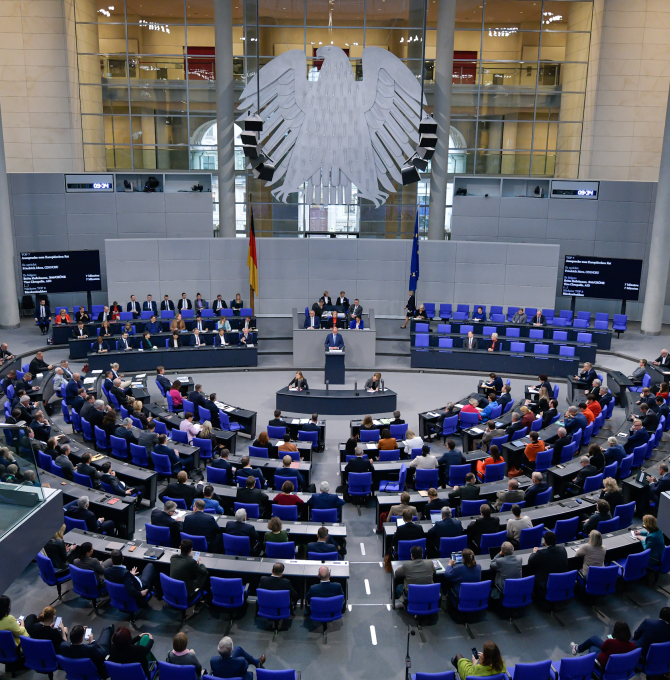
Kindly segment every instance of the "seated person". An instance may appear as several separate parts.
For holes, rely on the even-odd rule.
[[[214,677],[225,678],[240,678],[243,680],[253,680],[253,673],[247,670],[251,664],[257,668],[262,668],[266,658],[265,654],[256,659],[247,653],[244,649],[238,646],[234,647],[231,637],[223,637],[218,644],[217,650],[219,654],[210,659],[211,672]]]
[[[319,583],[311,586],[306,595],[306,603],[308,609],[312,598],[312,597],[325,598],[344,595],[341,584],[330,581],[330,570],[326,565],[319,567],[318,571]]]
[[[89,659],[93,662],[100,677],[104,678],[108,677],[104,662],[109,653],[112,635],[114,630],[114,625],[109,625],[102,630],[98,640],[84,640],[85,630],[84,626],[78,624],[73,627],[70,633],[70,640],[62,642],[58,651],[59,654],[67,658],[74,659]]]
[[[487,317],[485,312],[484,311],[482,306],[478,306],[474,312],[473,311],[472,319],[475,320],[482,321],[486,321]]]
[[[411,548],[410,553],[411,561],[404,561],[396,571],[395,578],[404,580],[394,588],[396,597],[406,599],[408,594],[408,586],[412,584],[426,585],[433,583],[433,577],[435,573],[435,566],[432,559],[423,559],[423,547],[416,545]]]
[[[444,583],[458,596],[460,592],[460,587],[461,583],[481,582],[481,566],[476,563],[474,552],[467,548],[462,551],[462,561],[457,563],[454,559],[450,559],[443,575]]]
[[[482,386],[493,390],[498,393],[502,392],[503,387],[503,383],[502,378],[498,376],[495,372],[491,372],[489,376],[489,380],[482,383]]]
[[[317,541],[309,543],[306,550],[306,554],[315,553],[319,553],[326,554],[330,553],[341,552],[342,548],[329,534],[328,530],[324,525],[317,530]]]
[[[306,329],[316,329],[320,328],[320,318],[316,316],[314,310],[310,310],[308,315],[305,319],[303,327]]]

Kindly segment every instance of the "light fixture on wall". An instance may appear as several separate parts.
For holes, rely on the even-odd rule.
[[[506,28],[495,28],[489,29],[489,37],[508,37],[516,33],[519,29],[516,27],[508,27]]]

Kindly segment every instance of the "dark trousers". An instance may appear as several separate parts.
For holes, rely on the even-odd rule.
[[[600,651],[604,643],[602,639],[597,636],[592,636],[584,642],[577,647],[578,652],[593,651]]]
[[[47,317],[43,318],[45,319],[39,318],[38,324],[42,333],[43,334],[47,334],[49,330],[50,326],[50,322]]]
[[[99,529],[104,533],[111,536],[116,536],[116,529],[113,520],[105,520],[99,525]]]

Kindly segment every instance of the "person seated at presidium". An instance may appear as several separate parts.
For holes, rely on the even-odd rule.
[[[309,311],[309,315],[305,317],[304,326],[302,326],[306,329],[320,329],[320,317],[316,316],[314,309]]]
[[[66,308],[62,308],[59,313],[56,317],[55,323],[58,325],[63,324],[67,324],[71,323],[70,317],[67,312]]]
[[[478,350],[478,342],[474,335],[473,331],[468,331],[467,338],[463,339],[462,345],[464,349],[471,350]]]

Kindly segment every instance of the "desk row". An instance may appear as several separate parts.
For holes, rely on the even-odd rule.
[[[165,370],[199,368],[238,367],[258,366],[257,348],[246,346],[240,347],[203,345],[199,347],[183,347],[176,349],[159,348],[152,350],[138,350],[112,351],[100,353],[88,353],[87,360],[91,370],[108,370],[111,363],[123,362],[123,369],[132,372],[154,370],[159,366],[163,366]]]

